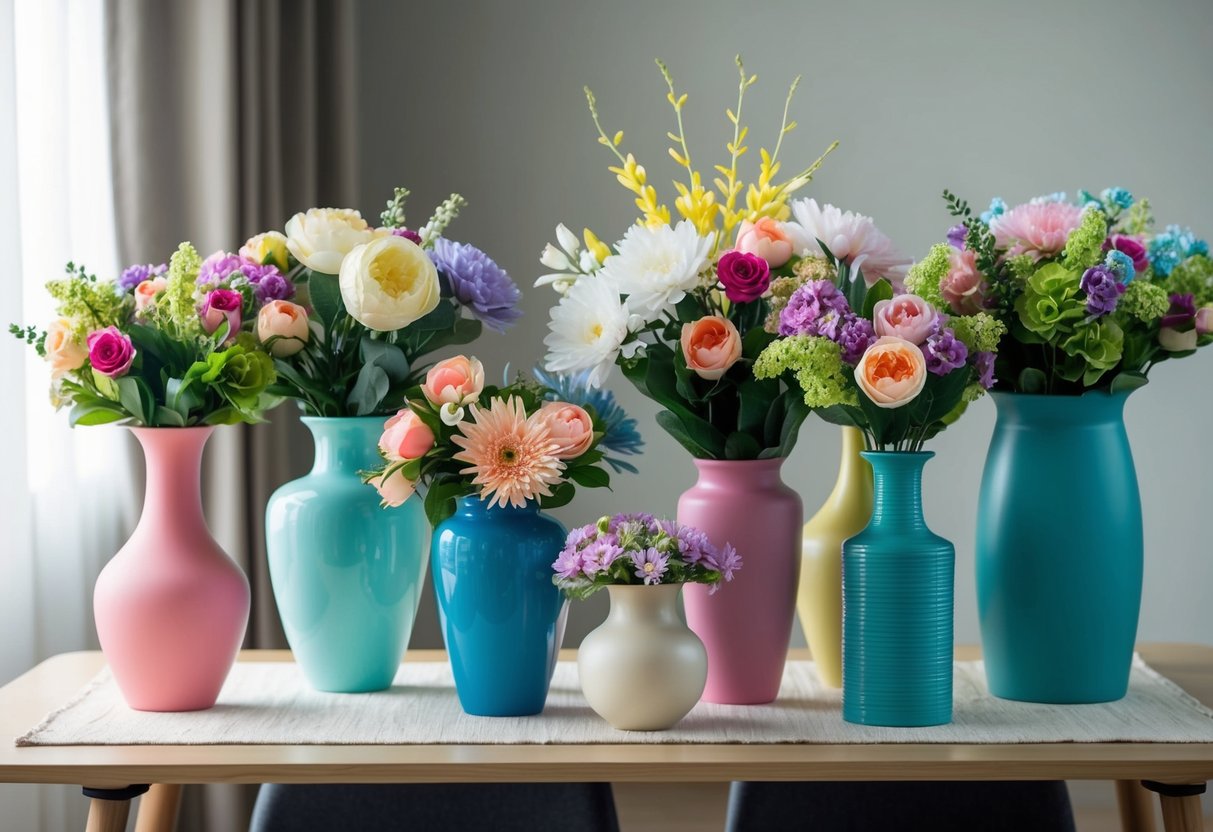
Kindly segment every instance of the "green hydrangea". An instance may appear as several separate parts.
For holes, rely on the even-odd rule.
[[[100,281],[93,275],[88,274],[84,268],[68,263],[67,270],[69,278],[51,281],[46,284],[49,294],[58,302],[57,309],[58,315],[71,323],[73,334],[81,343],[88,333],[105,327],[125,324],[129,311],[128,296],[119,293],[112,282]]]
[[[203,332],[197,311],[196,281],[203,260],[190,242],[182,242],[170,259],[166,287],[162,296],[155,305],[157,321],[162,327],[181,339],[200,336]]]
[[[1100,262],[1103,258],[1102,246],[1107,236],[1108,224],[1106,213],[1096,208],[1088,208],[1083,212],[1079,226],[1071,232],[1067,239],[1062,262],[1067,269],[1082,272]]]
[[[1055,262],[1039,268],[1028,281],[1022,294],[1015,301],[1015,311],[1024,327],[1045,341],[1051,341],[1060,334],[1067,334],[1086,316],[1085,301],[1080,295],[1080,275]]]
[[[1194,295],[1196,305],[1200,306],[1213,301],[1213,260],[1205,255],[1196,255],[1185,260],[1173,269],[1167,280],[1167,291],[1174,293],[1190,293]]]
[[[1118,311],[1123,312],[1144,323],[1152,323],[1166,314],[1170,307],[1168,292],[1157,284],[1144,280],[1133,280],[1128,286],[1118,305]]]
[[[1013,276],[1022,282],[1026,282],[1036,271],[1036,261],[1028,254],[1021,254],[1006,259],[1005,264]]]
[[[1120,223],[1120,229],[1123,234],[1138,235],[1148,232],[1153,226],[1154,220],[1151,212],[1149,200],[1143,198],[1134,203],[1127,211]]]
[[[1000,340],[1008,331],[1006,325],[986,312],[980,312],[973,315],[949,317],[948,324],[952,329],[956,338],[962,341],[971,353],[978,352],[992,352],[997,350]]]
[[[979,399],[988,392],[980,382],[972,382],[965,387],[962,393],[961,405],[965,406]]]
[[[925,257],[910,268],[905,279],[905,285],[908,291],[918,295],[937,309],[947,309],[949,305],[941,294],[940,285],[949,272],[952,251],[952,247],[944,242],[933,245]]]
[[[775,378],[789,371],[793,372],[796,380],[804,393],[804,401],[811,408],[822,408],[842,404],[859,405],[852,369],[843,362],[840,346],[826,338],[800,335],[776,340],[761,352],[753,367],[755,377],[761,379]]]
[[[1095,384],[1105,372],[1118,364],[1123,354],[1124,334],[1120,326],[1110,318],[1106,317],[1080,326],[1060,344],[1067,356],[1060,371],[1063,378],[1073,381],[1081,380],[1086,387]]]

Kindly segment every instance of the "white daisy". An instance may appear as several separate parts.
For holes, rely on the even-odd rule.
[[[891,240],[876,227],[871,217],[849,211],[844,212],[829,203],[821,206],[813,199],[797,199],[790,203],[795,221],[785,225],[796,252],[802,255],[823,255],[818,240],[824,243],[835,257],[849,264],[853,274],[861,270],[869,286],[882,278],[888,279],[895,289],[900,289],[911,260],[900,255]]]
[[[622,353],[630,358],[641,345],[637,339],[625,346],[623,342],[640,321],[631,315],[618,290],[610,280],[600,276],[580,280],[573,285],[552,310],[548,336],[543,340],[548,349],[545,359],[546,369],[552,372],[567,373],[590,369],[589,382],[593,387],[601,387],[610,373],[617,357]]]
[[[685,297],[687,292],[699,285],[701,273],[707,264],[715,235],[700,236],[691,222],[682,221],[672,228],[665,225],[652,228],[640,225],[633,225],[616,247],[618,253],[605,259],[601,276],[612,281],[621,293],[627,296],[627,305],[631,311],[643,317],[646,322],[655,320]]]

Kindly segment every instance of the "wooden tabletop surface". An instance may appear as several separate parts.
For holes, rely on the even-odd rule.
[[[76,693],[104,664],[98,651],[54,656],[0,690],[0,735],[10,738],[0,745],[0,782],[63,783],[106,788],[138,783],[213,783],[582,781],[649,782],[755,780],[912,780],[1055,779],[1148,780],[1189,784],[1213,779],[1213,744],[1085,743],[970,745],[941,744],[839,745],[795,744],[767,745],[450,745],[284,746],[280,745],[16,747],[11,743]],[[1204,703],[1213,705],[1213,647],[1168,644],[1139,647],[1146,661]],[[290,652],[254,650],[241,653],[243,661],[290,661]],[[442,651],[410,651],[408,661],[445,661]],[[957,659],[979,658],[977,648],[957,648]],[[793,651],[791,658],[807,658],[805,651]]]

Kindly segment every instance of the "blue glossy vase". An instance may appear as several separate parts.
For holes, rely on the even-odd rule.
[[[479,716],[523,716],[542,712],[564,632],[567,604],[562,592],[554,586],[552,565],[564,544],[566,533],[561,523],[541,513],[535,505],[490,508],[476,496],[459,499],[455,514],[437,526],[432,537],[432,574],[443,635],[452,668],[458,697],[464,712]]]
[[[862,452],[873,470],[874,486],[873,516],[865,529],[843,543],[843,718],[850,723],[885,726],[926,726],[949,723],[952,715],[954,546],[929,530],[924,522],[921,495],[921,470],[934,453]]]
[[[976,544],[977,595],[986,672],[991,693],[1002,698],[1043,703],[1091,703],[1117,700],[1126,694],[1138,622],[1143,578],[1143,527],[1138,483],[1122,415],[1127,393],[1113,394],[1094,391],[1077,397],[994,393],[997,418],[981,485]]]
[[[385,419],[378,417],[303,418],[315,441],[314,467],[306,476],[283,485],[269,499],[266,524],[268,562],[273,590],[288,642],[305,677],[318,690],[349,693],[381,690],[390,686],[408,644],[425,580],[430,532],[421,498],[415,497],[396,508],[381,509],[377,490],[361,481],[359,473],[380,463],[376,447]]]

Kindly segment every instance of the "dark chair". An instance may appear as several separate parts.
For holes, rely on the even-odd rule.
[[[403,784],[263,785],[259,791],[249,832],[332,832],[336,830],[434,832],[563,832],[568,829],[589,832],[619,832],[610,783],[457,784]]]
[[[1075,826],[1065,782],[999,782],[733,782],[729,802],[727,832],[850,832],[918,830],[944,832],[1074,832]]]

